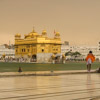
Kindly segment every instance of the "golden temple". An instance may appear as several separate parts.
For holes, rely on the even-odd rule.
[[[38,62],[43,62],[41,61],[49,62],[53,54],[54,55],[56,56],[56,55],[61,53],[61,41],[59,32],[55,32],[54,35],[54,37],[53,38],[49,38],[47,35],[47,33],[44,29],[42,32],[42,34],[38,34],[33,28],[33,31],[29,33],[24,35],[24,38],[21,38],[21,34],[16,34],[15,37],[15,57],[18,58],[23,58],[27,60]]]

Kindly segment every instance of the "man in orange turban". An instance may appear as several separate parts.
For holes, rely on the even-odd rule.
[[[89,53],[86,58],[87,64],[87,70],[89,73],[91,69],[91,65],[95,60],[95,58],[93,54],[92,55],[92,51],[89,51]]]

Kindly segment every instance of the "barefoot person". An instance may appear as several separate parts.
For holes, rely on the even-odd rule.
[[[93,54],[92,55],[92,51],[89,51],[89,53],[86,58],[87,64],[87,70],[89,73],[91,69],[91,65],[95,60],[95,58]]]

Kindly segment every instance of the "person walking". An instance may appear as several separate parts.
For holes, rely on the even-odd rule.
[[[87,71],[90,72],[91,70],[91,64],[95,61],[95,57],[92,53],[92,51],[89,51],[89,53],[86,58],[87,66]]]

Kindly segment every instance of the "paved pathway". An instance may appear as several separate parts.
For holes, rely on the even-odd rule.
[[[100,100],[100,74],[94,74],[88,73],[86,74],[72,74],[56,76],[33,76],[15,77],[4,77],[0,78],[0,100]]]
[[[7,77],[10,76],[8,77],[17,76],[46,76],[55,75],[59,75],[72,74],[84,74],[89,73],[85,70],[70,70],[66,71],[36,71],[30,72],[32,71],[28,72],[0,72],[0,77]],[[92,70],[91,73],[95,73],[95,70]]]

